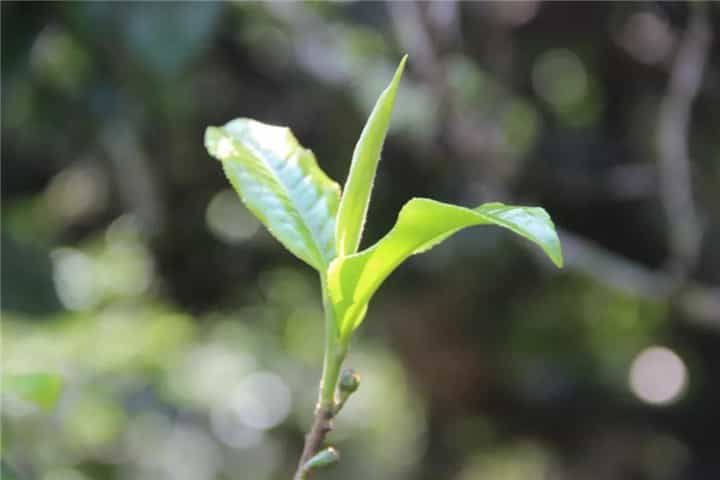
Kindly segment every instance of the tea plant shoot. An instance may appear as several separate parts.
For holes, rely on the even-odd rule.
[[[337,462],[339,453],[332,447],[324,448],[325,438],[332,428],[332,420],[338,414],[348,397],[358,388],[359,377],[351,371],[340,372],[353,335],[362,322],[372,298],[387,277],[404,261],[411,256],[428,250],[462,229],[473,226],[492,225],[504,228],[538,245],[556,266],[561,267],[563,262],[560,243],[550,216],[540,207],[513,206],[495,202],[468,208],[425,198],[412,198],[401,208],[395,224],[386,235],[369,248],[359,250],[378,163],[406,62],[407,55],[401,61],[390,83],[378,99],[361,133],[353,153],[349,173],[342,190],[319,166],[313,153],[302,146],[288,128],[265,124],[248,118],[238,118],[222,126],[207,127],[204,143],[210,155],[219,160],[228,179],[244,203],[260,220],[275,238],[293,254],[318,272],[324,305],[326,334],[323,368],[314,420],[309,430],[294,480],[306,479],[317,469]]]

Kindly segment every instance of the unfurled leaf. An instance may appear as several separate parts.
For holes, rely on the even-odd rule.
[[[209,127],[205,134],[205,144],[209,153],[221,161],[227,177],[245,204],[283,245],[295,255],[323,273],[335,255],[334,229],[339,200],[339,186],[320,169],[312,152],[302,147],[288,128],[269,125],[249,119],[239,118],[228,123],[222,127]]]
[[[471,209],[443,203],[428,199],[417,198],[408,202],[401,210],[397,222],[390,232],[373,246],[359,253],[346,257],[338,257],[330,266],[328,285],[339,323],[340,336],[346,338],[361,322],[371,297],[392,271],[409,256],[426,251],[459,230],[470,226],[492,224],[506,228],[538,244],[557,266],[563,265],[560,243],[549,215],[542,208],[509,206],[498,203],[485,204],[475,209]]]
[[[12,375],[6,374],[2,376],[2,388],[3,392],[12,393],[22,398],[33,402],[47,410],[51,409],[57,401],[62,391],[63,381],[62,377],[56,374],[40,373],[26,374]]]
[[[366,217],[375,175],[387,130],[389,126],[397,90],[407,58],[407,54],[401,61],[390,84],[380,95],[364,127],[354,150],[350,170],[344,188],[338,214],[336,229],[336,248],[339,256],[349,255],[356,252],[359,246]]]

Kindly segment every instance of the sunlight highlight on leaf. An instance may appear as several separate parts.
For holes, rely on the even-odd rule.
[[[249,119],[241,118],[232,121],[222,127],[208,127],[205,136],[205,143],[209,153],[221,161],[226,175],[244,203],[285,247],[302,260],[322,272],[335,256],[334,228],[340,193],[339,188],[319,167],[312,152],[302,147],[288,128],[269,125]]]

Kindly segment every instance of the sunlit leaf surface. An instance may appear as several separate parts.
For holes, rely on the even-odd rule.
[[[318,270],[323,271],[335,256],[334,229],[339,200],[339,186],[320,169],[312,152],[302,147],[288,128],[269,125],[249,119],[241,118],[232,121],[222,127],[208,127],[205,136],[205,144],[210,154],[221,161],[226,175],[241,198],[247,206],[285,247],[298,257]]]
[[[359,246],[366,217],[375,175],[385,137],[389,126],[397,90],[407,59],[406,55],[401,61],[390,84],[380,95],[367,121],[354,150],[351,165],[339,209],[336,230],[336,241],[338,255],[348,255],[356,252]]]
[[[368,303],[375,292],[396,267],[411,255],[424,252],[459,230],[470,226],[492,224],[506,228],[538,244],[557,266],[563,265],[560,243],[549,215],[542,208],[510,206],[499,203],[487,203],[473,210],[428,199],[417,198],[408,202],[401,210],[397,222],[388,234],[373,246],[357,254],[336,259],[330,267],[329,288],[340,324],[341,335],[349,335],[362,320]]]

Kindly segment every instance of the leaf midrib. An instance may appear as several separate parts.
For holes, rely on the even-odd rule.
[[[317,233],[310,227],[311,223],[302,209],[298,208],[299,203],[290,186],[279,176],[279,172],[270,164],[266,157],[281,158],[285,168],[290,168],[289,159],[295,155],[300,156],[306,149],[312,156],[312,152],[299,145],[295,145],[287,157],[283,158],[264,148],[252,139],[249,135],[242,140],[237,139],[224,128],[226,134],[234,144],[242,149],[249,150],[248,153],[259,160],[275,181],[283,188],[283,192],[302,221],[300,226],[312,241],[313,256],[320,260],[320,265],[326,268],[333,258],[324,258],[321,232]],[[324,200],[324,192],[319,188],[315,188],[309,181],[310,186],[318,197],[312,205],[313,208],[317,206],[316,203]],[[301,167],[301,159],[299,158],[296,166],[302,173],[301,179],[294,185],[301,183],[311,175]],[[329,242],[330,247],[334,248],[333,242]]]

